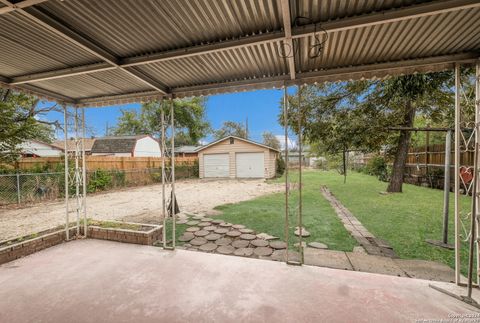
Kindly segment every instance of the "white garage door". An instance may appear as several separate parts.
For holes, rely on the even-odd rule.
[[[205,154],[203,158],[204,162],[204,178],[222,178],[229,177],[229,154]]]
[[[239,178],[264,178],[264,152],[261,153],[236,153],[236,176]]]

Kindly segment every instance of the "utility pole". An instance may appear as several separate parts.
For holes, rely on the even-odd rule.
[[[246,138],[244,139],[248,139],[249,138],[249,134],[248,131],[249,133],[248,124],[248,117],[247,115],[246,120],[245,128]]]

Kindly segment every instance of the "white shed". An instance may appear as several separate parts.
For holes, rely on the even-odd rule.
[[[96,138],[91,150],[93,156],[105,156],[128,157],[161,157],[161,152],[159,142],[150,136],[148,135],[139,135],[135,136],[123,136]]]

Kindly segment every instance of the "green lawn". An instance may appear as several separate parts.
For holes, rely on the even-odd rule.
[[[421,259],[438,261],[454,267],[454,251],[441,248],[425,243],[425,239],[433,239],[440,240],[442,236],[443,202],[443,191],[404,184],[402,193],[383,195],[379,193],[386,190],[387,183],[381,182],[374,177],[354,172],[349,173],[346,184],[343,183],[343,177],[336,172],[313,172],[309,175],[316,183],[326,185],[335,195],[364,225],[367,229],[377,237],[388,241],[399,257],[407,259]],[[454,197],[452,192],[450,198],[449,240],[452,244],[454,240]],[[462,246],[462,272],[466,274],[468,247],[466,242]],[[463,196],[460,198],[462,211],[469,213],[471,199]]]

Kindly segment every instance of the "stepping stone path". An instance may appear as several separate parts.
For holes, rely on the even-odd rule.
[[[214,230],[215,233],[221,234],[225,234],[230,231],[229,230],[228,228],[216,228],[218,229]]]
[[[268,241],[260,239],[256,239],[250,242],[253,246],[258,247],[267,247],[269,245]]]
[[[206,227],[211,226],[211,222],[201,222],[196,226],[202,227]]]
[[[199,237],[197,237],[195,238],[191,240],[190,239],[190,244],[194,246],[200,246],[206,244],[208,242],[205,238]]]
[[[221,227],[227,228],[232,227],[232,224],[231,223],[223,222],[218,225]]]
[[[234,255],[239,256],[249,257],[253,255],[254,251],[254,249],[252,248],[239,248],[234,251]]]
[[[247,248],[249,246],[250,242],[246,240],[236,240],[232,242],[232,246],[236,248]],[[253,251],[252,252],[253,254]]]
[[[230,245],[232,243],[232,239],[228,238],[221,238],[217,240],[216,239],[215,243],[220,246]]]
[[[225,234],[229,237],[235,238],[241,236],[242,234],[241,232],[234,230],[233,231],[229,231]]]
[[[202,228],[204,229],[202,230],[213,231],[217,229],[217,226],[207,226]]]
[[[206,234],[205,239],[206,239],[210,241],[215,241],[223,237],[219,234],[213,233],[211,233],[207,235]]]
[[[239,230],[237,229],[243,229],[246,227],[244,225],[240,225],[236,224],[231,226],[233,227],[232,228]]]
[[[223,246],[219,246],[216,251],[221,254],[226,254],[226,255],[234,253],[235,249],[233,246],[229,245],[221,245]]]
[[[258,247],[254,249],[254,254],[258,256],[268,256],[272,254],[273,253],[273,249],[269,247]]]
[[[193,233],[193,234],[198,237],[202,237],[206,236],[210,234],[210,232],[205,230],[200,230]]]
[[[188,232],[195,232],[200,230],[200,228],[198,227],[190,227],[185,230]]]
[[[308,246],[316,249],[328,249],[328,246],[326,244],[318,242],[310,242],[309,241]]]
[[[199,249],[199,250],[207,252],[211,252],[215,250],[218,246],[214,243],[207,243],[205,244],[200,246]]]
[[[223,220],[216,219],[211,221],[213,224],[220,224],[224,222]]]
[[[254,230],[246,228],[243,228],[241,229],[238,230],[242,233],[251,234],[255,233],[254,232]]]
[[[176,224],[185,224],[189,221],[186,219],[180,219],[182,220],[178,220],[177,219]]]
[[[204,218],[204,216],[200,216],[196,215],[198,216],[193,216],[192,219],[195,220],[203,220]]]
[[[246,240],[253,240],[257,238],[256,235],[250,234],[242,234],[238,237],[241,239]]]
[[[301,235],[303,237],[309,237],[310,235],[310,233],[303,227],[302,226]],[[294,233],[296,236],[300,236],[300,228],[298,227],[296,227],[296,231],[295,229]]]
[[[210,222],[214,219],[211,218],[205,217],[200,220],[203,222]]]
[[[264,233],[259,233],[261,234],[257,234],[257,238],[267,240],[273,240],[278,239],[278,237],[272,236],[268,234]]]
[[[286,249],[287,245],[285,242],[281,241],[270,241],[269,244],[271,248],[276,249]]]
[[[183,235],[178,238],[178,240],[182,242],[186,242],[191,240],[195,238],[194,234],[190,232],[185,232]]]
[[[307,243],[303,241],[302,242],[302,247],[305,248],[307,247]],[[299,248],[300,244],[298,242],[294,244],[294,247]]]
[[[186,224],[190,226],[194,226],[200,223],[198,222],[200,221],[188,221]]]

